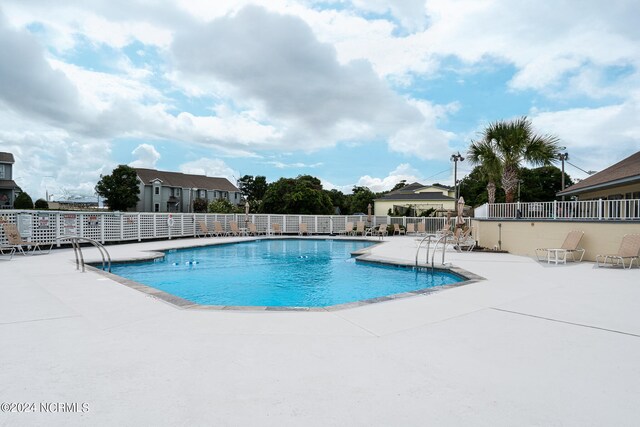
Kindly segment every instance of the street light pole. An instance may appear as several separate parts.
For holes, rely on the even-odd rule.
[[[565,171],[564,164],[569,158],[569,156],[567,152],[563,153],[559,153],[557,156],[558,160],[560,160],[562,165],[561,169],[562,173],[561,178],[561,190],[562,192],[565,188]],[[564,201],[566,196],[562,195],[562,201]],[[560,148],[565,150],[565,147]]]
[[[458,152],[457,154],[452,154],[450,160],[454,162],[454,182],[455,196],[456,202],[458,199],[458,192],[457,171],[457,162],[460,161],[464,161],[464,157]]]

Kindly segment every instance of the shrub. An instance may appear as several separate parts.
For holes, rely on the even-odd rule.
[[[207,203],[205,199],[200,198],[196,198],[193,202],[193,208],[194,212],[199,213],[206,213],[207,211]]]
[[[219,199],[209,203],[208,208],[208,213],[233,213],[237,211],[235,207],[226,199]]]
[[[35,201],[34,207],[37,209],[44,210],[50,209],[49,208],[48,202],[44,199],[41,198]]]
[[[14,202],[14,208],[17,209],[33,209],[34,205],[32,200],[30,196],[25,192],[21,192],[16,198]]]

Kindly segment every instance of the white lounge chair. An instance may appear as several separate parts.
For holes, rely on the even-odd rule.
[[[586,250],[579,247],[580,242],[584,234],[584,231],[574,230],[569,232],[560,248],[538,248],[535,250],[538,261],[546,260],[549,263],[556,263],[554,264],[562,263],[566,265],[567,255],[571,255],[573,261],[576,262],[575,255],[576,251],[580,253],[580,258],[578,262],[582,261],[585,251]]]
[[[596,262],[598,267],[606,265],[608,261],[613,265],[619,265],[621,263],[623,268],[626,268],[625,263],[625,259],[629,259],[629,270],[632,266],[635,259],[637,265],[639,264],[640,248],[640,234],[626,234],[623,238],[617,253],[615,254],[602,255],[598,254],[596,257]],[[614,260],[617,262],[614,264]]]

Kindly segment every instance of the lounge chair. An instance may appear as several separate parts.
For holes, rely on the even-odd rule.
[[[609,260],[612,266],[622,264],[623,268],[626,268],[625,263],[625,259],[630,259],[629,270],[632,266],[635,259],[637,265],[639,264],[640,248],[640,234],[627,234],[624,235],[617,253],[604,255],[598,254],[596,258],[597,267],[601,267],[600,263],[602,258],[602,265],[606,265]],[[614,264],[614,260],[617,262]]]
[[[308,231],[307,224],[305,223],[300,223],[299,226],[299,235],[305,235],[303,234],[310,235],[310,234]]]
[[[270,234],[276,235],[277,234],[283,235],[282,234],[282,230],[279,223],[272,223],[271,225],[271,229]]]
[[[227,233],[222,227],[222,225],[219,221],[215,221],[217,222],[214,222],[214,226],[213,235],[218,236],[224,236],[228,235],[228,231]]]
[[[359,234],[363,236],[365,235],[365,224],[363,221],[359,221],[356,223],[356,227],[354,231],[352,232],[354,236],[357,236]]]
[[[256,225],[253,223],[249,222],[247,225],[248,229],[248,234],[251,235],[256,236],[263,233],[258,231]]]
[[[472,228],[467,228],[466,230],[458,229],[456,234],[454,232],[455,239],[454,244],[454,248],[459,252],[464,251],[462,250],[471,251],[476,245],[476,241],[474,237],[473,239],[472,232]]]
[[[353,227],[354,226],[353,222],[347,222],[344,230],[339,231],[338,235],[350,235],[354,232]]]
[[[554,262],[556,264],[561,263],[566,264],[567,256],[569,253],[573,261],[576,262],[575,253],[580,251],[580,258],[578,262],[582,261],[586,249],[579,248],[579,244],[584,234],[584,231],[575,230],[569,232],[560,248],[538,248],[535,250],[538,261],[546,260],[548,264]],[[546,253],[546,257],[542,255]]]
[[[388,235],[387,226],[387,224],[380,224],[380,226],[376,229],[375,230],[375,234],[381,238],[382,238],[387,235]]]
[[[426,227],[424,222],[419,222],[417,225],[417,234],[420,235],[426,235]]]
[[[401,228],[399,224],[393,224],[394,228],[393,235],[399,235],[406,234],[405,230],[402,228]]]
[[[14,254],[15,254],[16,248],[13,246],[4,245],[0,245],[0,255],[3,256],[9,256],[9,260],[11,260],[12,259]]]
[[[405,234],[408,235],[414,235],[416,234],[415,225],[414,223],[408,223],[406,227]]]
[[[214,237],[214,232],[210,231],[205,221],[198,221],[198,231],[196,235],[198,237],[202,236],[205,237]]]
[[[51,250],[54,244],[53,242],[33,242],[24,240],[19,232],[16,224],[10,223],[3,223],[3,228],[8,244],[4,247],[13,247],[15,251],[17,251],[25,255],[33,255],[37,251],[41,254],[48,254]],[[48,250],[44,252],[41,246],[49,246]],[[25,252],[25,247],[28,250]]]
[[[228,235],[239,236],[242,234],[238,226],[238,224],[236,221],[232,221],[228,224],[230,225],[230,232],[227,233]]]

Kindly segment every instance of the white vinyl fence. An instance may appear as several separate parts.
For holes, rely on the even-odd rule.
[[[498,219],[520,218],[525,219],[588,220],[640,220],[640,199],[608,200],[600,199],[585,201],[559,201],[524,203],[505,203],[485,204],[475,209],[475,218]]]
[[[313,234],[336,234],[345,229],[347,222],[367,221],[367,216],[311,215],[236,214],[165,213],[50,211],[33,211],[3,210],[0,214],[0,222],[17,223],[21,235],[27,240],[37,242],[51,242],[67,236],[76,236],[89,238],[104,243],[109,242],[140,241],[148,239],[168,239],[180,237],[193,237],[198,235],[198,222],[204,221],[212,231],[214,222],[220,222],[225,231],[230,231],[230,222],[235,221],[243,228],[250,222],[255,223],[258,231],[266,233],[271,229],[271,224],[278,223],[285,234],[299,234],[299,224],[305,223],[309,232]],[[424,223],[427,232],[432,233],[443,227],[446,218],[402,217],[372,216],[372,225],[389,224],[397,223],[405,227],[410,223]],[[7,243],[4,231],[0,227],[0,243]],[[466,218],[466,223],[470,226],[470,219]]]

